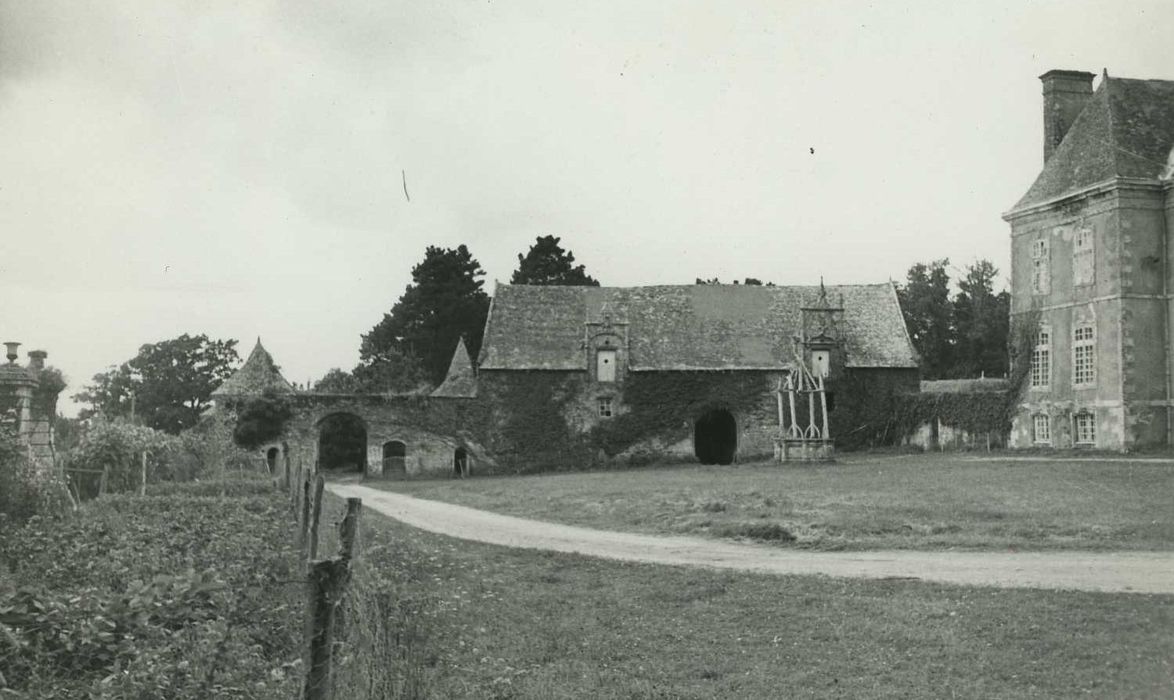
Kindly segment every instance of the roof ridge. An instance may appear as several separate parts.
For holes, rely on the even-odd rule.
[[[1108,123],[1108,129],[1110,141],[1107,145],[1110,147],[1112,154],[1112,171],[1115,175],[1120,176],[1121,170],[1120,166],[1119,151],[1120,147],[1118,141],[1114,116],[1114,103],[1111,92],[1111,80],[1106,68],[1104,67],[1101,87],[1104,89]]]

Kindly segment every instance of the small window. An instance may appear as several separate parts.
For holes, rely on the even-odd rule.
[[[1050,331],[1046,329],[1041,329],[1036,336],[1030,363],[1030,385],[1032,389],[1048,388],[1050,381]]]
[[[1093,233],[1091,229],[1083,229],[1075,233],[1073,249],[1073,277],[1074,285],[1092,285],[1095,280],[1095,258]]]
[[[1092,413],[1086,412],[1081,412],[1074,415],[1075,440],[1076,444],[1089,445],[1094,445],[1096,441],[1096,424],[1095,417]]]
[[[1031,286],[1033,294],[1047,294],[1050,290],[1050,265],[1048,240],[1043,237],[1032,242],[1031,250],[1032,264],[1032,279]]]
[[[613,349],[602,349],[597,352],[597,380],[601,382],[614,382],[616,379],[616,351]]]
[[[829,373],[830,361],[830,352],[827,350],[813,350],[811,356],[812,373],[815,377],[827,377]]]
[[[1046,415],[1038,414],[1033,416],[1033,442],[1037,444],[1050,444],[1051,440],[1050,433],[1050,418]]]
[[[613,401],[611,397],[600,397],[598,400],[598,415],[601,417],[611,417],[613,414]]]
[[[1073,335],[1073,383],[1077,386],[1088,386],[1094,384],[1096,379],[1095,358],[1095,334],[1092,326],[1080,326],[1075,329]]]

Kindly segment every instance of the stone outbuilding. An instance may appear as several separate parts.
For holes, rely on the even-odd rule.
[[[1012,321],[1034,329],[1029,355],[1030,371],[1012,429],[1011,446],[1093,447],[1119,450],[1172,443],[1172,413],[1171,294],[1174,272],[1170,239],[1174,216],[1174,81],[1123,79],[1102,75],[1094,91],[1094,73],[1054,70],[1043,75],[1044,167],[1030,188],[1003,218],[1010,224],[1012,243]]]
[[[828,429],[851,436],[866,412],[883,413],[886,400],[897,394],[918,391],[919,369],[893,285],[793,286],[690,285],[645,287],[496,286],[477,364],[473,363],[462,340],[455,349],[446,380],[429,394],[329,394],[294,390],[259,342],[242,368],[213,394],[219,403],[246,400],[267,391],[286,396],[295,411],[282,439],[264,448],[272,465],[292,454],[322,466],[391,477],[550,470],[603,462],[636,462],[667,458],[722,464],[777,456],[784,422],[829,444]],[[784,407],[780,391],[802,365],[826,388],[827,420],[815,426],[814,410]]]

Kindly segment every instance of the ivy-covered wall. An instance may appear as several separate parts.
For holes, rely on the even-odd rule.
[[[367,429],[368,475],[380,474],[382,445],[393,439],[407,444],[406,477],[451,474],[454,449],[460,447],[470,452],[472,474],[553,471],[694,459],[694,427],[698,419],[712,410],[725,410],[734,417],[737,431],[736,461],[768,459],[773,455],[778,427],[776,389],[784,373],[768,371],[677,371],[627,372],[619,382],[597,382],[586,371],[484,370],[479,374],[477,399],[406,396],[299,394],[291,398],[295,413],[282,436],[294,455],[312,462],[317,450],[320,421],[331,414],[352,414],[362,419]],[[827,384],[833,406],[830,415],[832,435],[839,449],[898,443],[903,436],[893,417],[904,415],[898,403],[901,396],[918,390],[917,370],[876,370],[843,371]],[[599,398],[612,397],[612,416],[599,415]]]
[[[903,436],[903,430],[893,425],[893,418],[906,396],[916,395],[919,390],[920,372],[915,368],[851,368],[827,382],[826,389],[829,394],[829,419],[831,435],[838,450],[850,450],[898,444]]]

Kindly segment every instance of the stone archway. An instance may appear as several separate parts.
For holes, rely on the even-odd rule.
[[[454,476],[461,478],[469,475],[470,469],[470,461],[468,451],[463,447],[457,447],[454,452],[453,464],[454,470]]]
[[[696,420],[694,428],[694,445],[696,458],[703,464],[729,464],[733,462],[737,447],[737,426],[735,418],[729,411],[722,409],[714,409],[705,413]]]
[[[382,458],[383,472],[384,476],[403,476],[406,472],[407,445],[403,441],[397,440],[391,440],[384,443],[382,447]]]
[[[278,459],[280,455],[280,449],[277,447],[272,447],[267,450],[265,459],[268,469],[271,474],[275,472],[277,468]]]
[[[318,421],[318,467],[324,471],[354,471],[365,474],[367,470],[367,429],[364,420],[353,413],[333,413]]]

